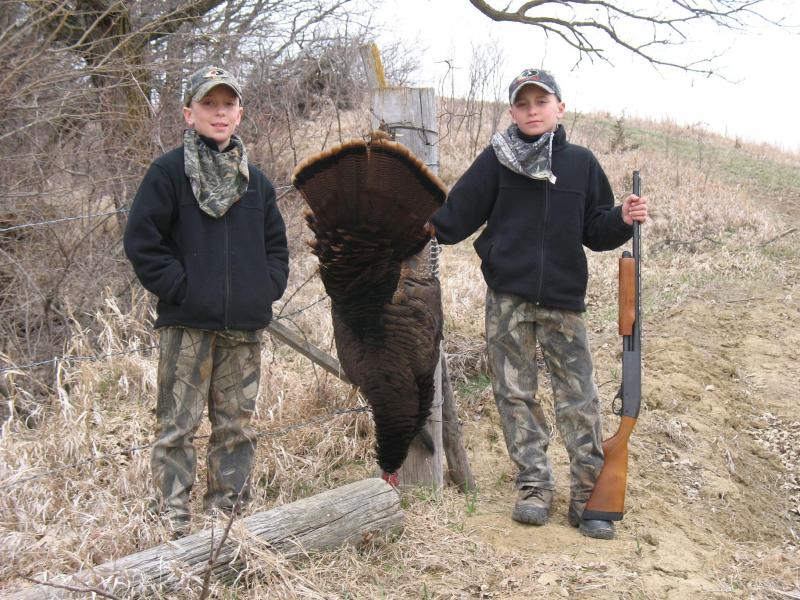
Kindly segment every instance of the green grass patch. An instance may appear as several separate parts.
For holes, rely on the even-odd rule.
[[[457,382],[455,385],[455,391],[458,396],[465,399],[475,396],[480,396],[484,390],[491,386],[491,380],[489,374],[484,372],[480,372],[466,381]]]
[[[800,187],[800,163],[779,162],[759,150],[757,146],[747,145],[738,146],[728,138],[722,138],[698,128],[648,128],[623,119],[608,117],[599,117],[592,123],[609,141],[610,145],[624,147],[611,149],[641,148],[660,153],[668,160],[678,158],[684,161],[691,161],[699,168],[719,177],[721,181],[744,186],[751,191],[771,195],[797,194]]]

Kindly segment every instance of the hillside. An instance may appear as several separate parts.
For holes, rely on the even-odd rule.
[[[398,535],[289,563],[249,540],[242,541],[248,567],[236,584],[217,583],[214,598],[458,598],[525,599],[535,597],[624,598],[800,598],[800,413],[798,406],[800,327],[800,156],[668,124],[623,121],[604,115],[568,115],[565,123],[572,141],[591,147],[604,166],[619,197],[628,189],[632,169],[640,169],[654,219],[643,229],[643,408],[632,441],[626,516],[614,542],[587,540],[565,522],[568,496],[566,452],[556,435],[550,449],[559,486],[552,521],[538,529],[511,522],[514,471],[506,452],[485,366],[483,334],[484,286],[470,242],[444,250],[442,270],[447,350],[468,452],[479,489],[466,497],[449,487],[439,496],[424,488],[405,493],[406,527]],[[34,429],[17,418],[5,422],[0,439],[0,593],[26,585],[20,574],[35,577],[85,568],[162,542],[165,530],[147,514],[150,435],[156,370],[150,306],[142,290],[135,285],[122,296],[109,291],[91,329],[75,327],[66,353],[107,359],[66,363],[58,370],[55,395]],[[348,415],[293,427],[360,402],[343,383],[310,368],[307,360],[275,342],[264,344],[262,386],[255,426],[261,432],[253,501],[246,510],[252,513],[375,473],[369,415]],[[328,306],[310,254],[299,199],[289,194],[280,204],[291,235],[292,280],[276,313],[291,320],[318,346],[333,351]],[[616,334],[616,252],[591,255],[588,322],[608,434],[617,426],[609,406],[619,378],[619,340]],[[443,138],[439,157],[449,186],[469,162],[462,138]],[[187,578],[186,598],[196,597],[199,585]],[[549,382],[542,376],[539,393],[549,400]],[[197,497],[195,527],[204,525]],[[353,117],[352,133],[359,133],[360,119]]]

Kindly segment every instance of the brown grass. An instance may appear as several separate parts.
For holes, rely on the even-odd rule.
[[[439,497],[422,488],[405,494],[406,526],[400,535],[289,562],[253,540],[241,546],[248,567],[236,583],[214,583],[214,598],[527,598],[535,595],[593,597],[659,597],[654,577],[666,577],[665,571],[651,570],[648,578],[630,587],[636,564],[554,547],[534,554],[510,543],[491,543],[507,525],[482,524],[474,515],[504,514],[512,495],[511,472],[487,384],[483,332],[484,285],[469,241],[444,251],[442,269],[447,349],[465,424],[465,438],[482,489],[468,498],[449,488]],[[147,511],[150,488],[147,444],[151,441],[156,371],[155,337],[148,324],[153,316],[150,301],[139,288],[131,289],[133,311],[122,311],[111,295],[94,317],[100,336],[75,328],[64,354],[84,356],[113,355],[104,360],[65,362],[58,370],[56,390],[35,429],[14,418],[4,423],[0,440],[0,590],[8,591],[24,584],[17,573],[33,576],[77,571],[161,543],[167,532]],[[641,143],[637,148],[611,152],[612,132],[603,116],[577,115],[566,119],[573,141],[591,147],[604,166],[620,200],[627,191],[632,169],[642,170],[644,193],[651,198],[652,222],[643,230],[645,318],[651,321],[700,299],[706,291],[729,280],[759,281],[775,275],[772,239],[785,229],[751,187],[733,179],[707,157],[719,147],[731,150],[733,141],[693,129],[694,151],[664,153],[664,143]],[[264,343],[261,389],[254,426],[261,432],[254,475],[254,497],[244,514],[270,508],[374,473],[372,421],[367,413],[324,418],[334,410],[364,405],[356,393],[280,343]],[[797,584],[797,539],[782,541],[765,532],[760,543],[740,544],[727,529],[710,520],[708,538],[718,540],[722,558],[707,558],[721,595],[744,589],[757,598]],[[291,193],[280,202],[291,237],[292,274],[288,294],[275,308],[319,347],[334,352],[328,302],[316,272],[316,263],[303,242],[308,238],[298,198]],[[701,482],[683,460],[714,441],[698,434],[702,424],[654,407],[652,417],[634,443],[635,463],[661,465],[664,490]],[[597,355],[597,379],[605,398],[616,384],[617,345],[615,311],[617,253],[591,254],[588,322]],[[471,161],[453,136],[441,144],[442,175],[449,186]],[[638,533],[622,542],[635,560],[651,544],[635,518],[649,489],[635,486],[630,529]],[[628,126],[676,146],[687,132],[671,124],[632,122]],[[798,158],[766,147],[744,146],[740,152],[754,159],[798,166]],[[739,453],[736,440],[722,443],[720,470],[736,454],[739,470],[746,469],[748,445]],[[299,156],[319,150],[320,120],[308,123],[307,147],[299,149]],[[343,138],[364,133],[366,119],[350,114]],[[24,379],[11,374],[4,379],[15,394],[24,394]],[[196,497],[193,527],[208,525]],[[200,439],[198,482],[204,482],[204,442]],[[554,461],[564,462],[564,452],[553,442]],[[176,597],[197,597],[195,584]],[[658,357],[647,357],[657,381]],[[658,397],[663,409],[672,397],[666,392]],[[705,158],[696,158],[700,144],[705,144]],[[718,564],[738,556],[730,569]],[[773,244],[786,249],[789,238]],[[317,423],[288,429],[320,417]],[[703,483],[694,497],[701,502]],[[205,423],[198,435],[209,434]]]

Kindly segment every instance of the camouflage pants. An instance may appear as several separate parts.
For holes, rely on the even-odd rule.
[[[232,509],[241,491],[243,501],[247,499],[248,491],[245,487],[252,468],[256,437],[248,424],[254,411],[260,376],[260,343],[244,342],[224,337],[213,332],[187,328],[169,327],[160,330],[156,440],[152,448],[151,469],[161,508],[172,519],[186,519],[189,514],[189,496],[195,480],[196,456],[193,439],[202,419],[206,403],[212,427],[207,456],[207,489],[203,503],[205,508]]]
[[[556,423],[569,455],[571,468],[571,497],[578,502],[588,500],[603,464],[603,458],[598,392],[593,380],[593,369],[584,322],[580,312],[539,307],[515,295],[498,293],[488,289],[486,303],[486,333],[489,362],[493,377],[493,390],[509,454],[520,470],[516,485],[555,489],[552,469],[546,453],[550,439],[550,431],[541,402],[537,397],[537,368],[535,355],[537,339],[551,375]]]

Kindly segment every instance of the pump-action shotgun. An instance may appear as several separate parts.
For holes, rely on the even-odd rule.
[[[623,520],[628,464],[628,442],[639,414],[641,402],[641,333],[640,310],[640,227],[639,221],[633,221],[633,254],[625,250],[619,261],[619,333],[623,338],[622,369],[622,382],[615,399],[622,401],[618,413],[622,417],[618,430],[613,436],[603,442],[605,462],[582,516],[583,519],[612,520]],[[640,177],[638,171],[633,171],[633,194],[640,196]]]

